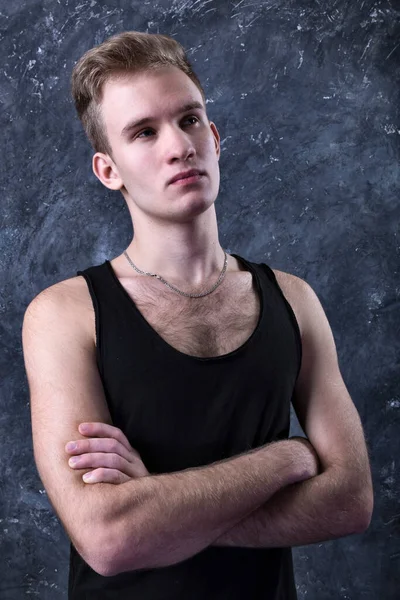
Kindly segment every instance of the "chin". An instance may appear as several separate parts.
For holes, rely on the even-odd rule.
[[[176,209],[171,210],[170,215],[171,219],[176,222],[186,222],[191,221],[195,218],[205,213],[209,210],[213,208],[215,199],[209,198],[204,198],[204,196],[196,199],[186,200],[185,206],[180,205],[180,210]]]

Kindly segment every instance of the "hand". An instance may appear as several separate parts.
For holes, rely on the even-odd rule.
[[[76,448],[71,450],[65,447],[66,452],[76,457],[77,462],[71,465],[72,457],[69,461],[69,467],[76,469],[95,469],[84,474],[82,478],[86,483],[97,483],[104,482],[116,484],[125,483],[131,479],[150,475],[142,461],[138,452],[132,448],[124,433],[118,428],[102,422],[92,422],[88,423],[81,423],[78,428],[80,433],[85,436],[91,436],[90,439],[75,440]],[[85,478],[90,474],[90,479]]]
[[[317,476],[319,474],[323,471],[318,455],[311,443],[308,439],[300,436],[296,436],[289,438],[291,441],[295,440],[301,443],[307,450],[304,465],[306,469],[307,475],[303,478],[306,479]]]

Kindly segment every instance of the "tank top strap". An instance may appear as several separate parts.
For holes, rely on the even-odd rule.
[[[273,269],[267,264],[263,262],[258,263],[250,261],[237,254],[231,253],[231,255],[237,258],[245,264],[252,270],[256,270],[261,279],[266,276],[276,290],[279,296],[282,300],[287,310],[291,322],[295,332],[296,341],[299,357],[299,363],[298,374],[301,368],[302,352],[302,345],[301,334],[298,322],[293,309],[291,305],[285,296],[279,284]]]
[[[91,266],[85,269],[76,271],[76,276],[81,276],[85,279],[92,302],[94,311],[95,323],[96,347],[96,361],[102,380],[104,377],[102,355],[102,340],[101,323],[102,319],[101,304],[100,300],[104,295],[108,293],[109,286],[107,284],[108,272],[107,274],[106,262],[102,263],[102,264]]]

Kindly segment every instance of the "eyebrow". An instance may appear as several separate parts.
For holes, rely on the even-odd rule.
[[[148,116],[137,120],[131,121],[126,124],[121,132],[121,136],[124,137],[128,135],[131,131],[140,126],[148,123],[157,120],[156,117]],[[178,114],[196,109],[200,109],[204,111],[203,105],[198,101],[194,101],[187,103],[179,108],[175,113]]]

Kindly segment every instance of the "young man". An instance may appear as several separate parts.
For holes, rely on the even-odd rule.
[[[369,460],[359,416],[341,377],[332,332],[320,302],[310,286],[301,279],[235,255],[227,255],[219,243],[215,207],[219,186],[220,137],[216,125],[207,118],[204,92],[178,42],[162,35],[128,32],[113,37],[85,54],[73,69],[73,94],[79,116],[94,148],[93,171],[108,189],[122,191],[135,227],[133,240],[121,255],[49,287],[33,299],[25,314],[23,328],[24,358],[29,382],[35,462],[51,502],[71,540],[69,599],[267,599],[296,599],[291,548],[364,531],[371,520],[373,497]],[[289,438],[291,400],[308,439]],[[84,481],[85,473],[92,473],[92,481]]]

